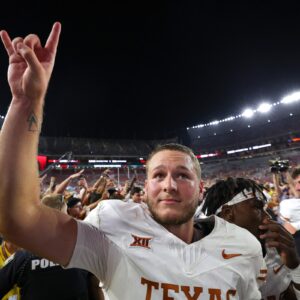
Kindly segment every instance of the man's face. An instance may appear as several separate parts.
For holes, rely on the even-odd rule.
[[[74,207],[68,208],[68,214],[77,219],[79,218],[81,213],[83,209],[82,203],[80,202],[78,202],[78,203],[73,206]]]
[[[133,194],[132,197],[133,202],[137,203],[141,203],[142,201],[142,192],[137,192]]]
[[[299,195],[300,195],[300,175],[298,175],[294,180],[294,182],[295,188]]]
[[[148,163],[148,169],[147,180],[145,186],[145,190],[147,198],[147,203],[154,219],[159,223],[163,225],[180,225],[189,221],[193,216],[197,207],[201,192],[201,184],[200,180],[197,176],[192,160],[187,154],[179,151],[164,150],[155,154]]]
[[[264,219],[269,217],[267,213],[265,212],[264,207],[264,202],[261,201],[254,198],[247,200],[234,205],[232,205],[233,221],[231,222],[241,227],[246,229],[259,239],[259,235],[263,233],[261,231],[258,226],[261,225]]]

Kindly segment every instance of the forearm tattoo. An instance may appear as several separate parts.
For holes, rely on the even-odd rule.
[[[33,132],[38,131],[39,127],[38,129],[38,120],[36,116],[33,111],[32,111],[29,116],[27,120],[28,124],[28,131],[29,131]]]

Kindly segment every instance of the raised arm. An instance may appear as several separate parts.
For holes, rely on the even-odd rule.
[[[40,256],[45,257],[62,264],[67,264],[71,256],[76,239],[77,226],[74,220],[68,216],[40,204],[40,190],[38,172],[36,160],[37,154],[39,135],[41,129],[44,101],[48,85],[54,65],[61,28],[60,23],[55,23],[44,47],[42,46],[38,36],[31,34],[24,38],[18,37],[12,40],[6,31],[0,31],[1,38],[9,57],[8,80],[12,95],[12,100],[0,134],[0,232],[9,240],[35,253]]]
[[[78,178],[84,171],[84,169],[83,169],[78,172],[73,174],[66,178],[66,179],[56,186],[55,191],[55,193],[60,194],[62,194],[65,190],[69,184],[71,180]]]
[[[286,179],[290,189],[290,191],[293,197],[298,198],[299,196],[294,184],[294,181],[289,171],[285,172],[286,174]]]
[[[279,174],[277,173],[272,173],[272,178],[275,190],[276,194],[277,192],[278,199],[281,199],[282,193],[280,186],[279,179]]]

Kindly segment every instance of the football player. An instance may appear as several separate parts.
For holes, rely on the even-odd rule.
[[[202,194],[201,170],[198,160],[189,148],[176,144],[170,144],[159,147],[150,156],[147,162],[147,177],[145,189],[147,203],[128,203],[118,200],[103,201],[88,216],[84,221],[79,221],[63,213],[40,204],[40,193],[36,159],[39,135],[41,128],[45,95],[53,68],[61,27],[60,23],[55,23],[44,47],[38,36],[31,34],[24,38],[18,37],[11,40],[7,32],[1,30],[1,37],[9,57],[8,79],[12,94],[12,101],[2,128],[0,138],[0,232],[12,241],[39,256],[68,267],[75,267],[87,270],[96,275],[101,282],[110,300],[145,299],[231,299],[261,299],[256,280],[257,276],[263,277],[265,272],[260,270],[263,262],[261,246],[255,237],[244,229],[214,216],[194,225],[194,214]],[[73,44],[82,43],[91,48],[94,43],[86,41],[84,36],[79,36]]]
[[[261,243],[265,255],[265,259],[268,270],[266,282],[261,287],[262,296],[264,300],[272,299],[276,300],[283,299],[300,299],[300,273],[299,260],[292,235],[281,225],[272,219],[266,210],[267,198],[262,188],[254,181],[250,179],[240,178],[227,178],[229,179],[219,181],[208,189],[204,201],[202,211],[207,216],[215,214],[230,222],[246,229],[254,235]]]

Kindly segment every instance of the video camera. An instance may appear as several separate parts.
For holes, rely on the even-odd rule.
[[[289,162],[289,160],[284,160],[277,159],[273,160],[269,160],[269,164],[271,168],[271,172],[274,173],[286,172],[289,168],[290,167]]]

